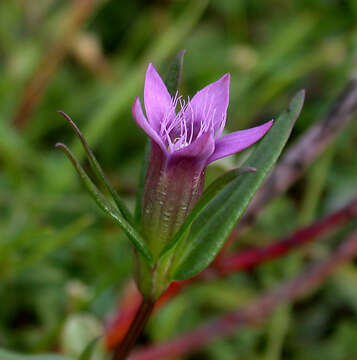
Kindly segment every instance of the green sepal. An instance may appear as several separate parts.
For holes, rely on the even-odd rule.
[[[305,91],[300,91],[292,100],[288,110],[281,115],[257,146],[244,165],[256,168],[256,172],[234,180],[218,193],[195,220],[183,244],[180,248],[172,265],[170,277],[173,280],[182,280],[190,278],[197,274],[209,265],[214,259],[222,247],[224,243],[256,192],[273,167],[286,143],[291,133],[294,124],[300,113],[304,100]]]
[[[89,161],[90,165],[98,179],[98,180],[102,182],[111,195],[118,209],[126,220],[133,225],[134,223],[132,215],[122,199],[120,197],[108,180],[103,171],[100,165],[89,146],[77,125],[75,123],[67,114],[62,111],[57,112],[62,115],[69,123],[81,142],[86,153]]]
[[[209,185],[202,195],[197,203],[185,220],[185,221],[177,232],[173,238],[166,246],[162,251],[159,258],[163,256],[176,245],[179,245],[185,239],[185,235],[189,229],[194,220],[199,216],[206,206],[213,198],[216,194],[237,177],[250,172],[254,172],[257,170],[255,168],[249,167],[244,166],[239,168],[233,169],[227,172],[219,177]]]
[[[109,201],[108,201],[91,180],[82,167],[71,152],[67,146],[62,143],[57,143],[55,146],[59,148],[64,151],[64,152],[71,161],[73,165],[77,171],[84,185],[92,197],[100,208],[113,219],[119,224],[130,240],[136,248],[143,256],[146,261],[152,266],[154,262],[153,257],[150,250],[145,242],[138,232],[135,229]]]

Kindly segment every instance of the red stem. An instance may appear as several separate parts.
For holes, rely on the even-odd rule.
[[[313,224],[299,230],[292,235],[280,241],[274,243],[265,247],[255,248],[243,251],[232,256],[223,258],[214,264],[214,268],[218,270],[222,275],[227,274],[241,270],[245,270],[256,266],[268,261],[282,256],[296,248],[314,240],[318,237],[325,235],[329,232],[351,220],[352,219],[357,216],[357,198],[356,198],[341,209],[335,212],[323,219]]]
[[[154,302],[143,301],[140,306],[130,326],[130,327],[123,340],[116,348],[113,355],[112,360],[125,360],[132,350],[135,345],[145,326],[152,312],[154,306]]]

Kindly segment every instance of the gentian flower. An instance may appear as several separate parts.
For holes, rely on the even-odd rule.
[[[230,74],[226,74],[218,80],[208,85],[196,93],[192,99],[185,100],[177,94],[173,98],[169,93],[164,83],[151,62],[147,69],[144,90],[144,101],[146,116],[144,115],[139,98],[135,99],[132,110],[135,121],[150,138],[152,145],[151,152],[144,190],[142,216],[142,232],[149,244],[154,256],[158,256],[161,250],[176,232],[202,193],[206,166],[216,160],[236,153],[250,146],[262,138],[272,125],[273,121],[246,130],[238,131],[222,136],[226,120],[229,97]]]

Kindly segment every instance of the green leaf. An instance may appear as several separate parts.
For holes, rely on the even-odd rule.
[[[90,360],[92,355],[94,351],[98,341],[101,337],[97,337],[90,341],[89,343],[86,347],[82,353],[79,358],[79,360]]]
[[[3,360],[75,360],[72,358],[67,357],[60,355],[52,354],[32,355],[25,355],[12,352],[6,350],[0,349],[0,359]]]
[[[102,182],[109,192],[117,206],[118,209],[126,220],[133,225],[134,224],[132,215],[126,206],[124,202],[112,186],[109,181],[106,177],[100,165],[86,141],[84,137],[78,127],[74,122],[67,114],[62,111],[58,111],[69,123],[77,135],[80,140],[87,155],[90,165],[98,179]]]
[[[174,97],[179,88],[180,83],[182,76],[183,61],[184,59],[185,50],[181,50],[176,56],[169,69],[166,79],[165,84],[171,96]]]
[[[148,262],[153,267],[153,257],[147,245],[143,239],[137,231],[132,227],[130,223],[123,218],[123,217],[104,196],[97,188],[91,180],[77,160],[76,160],[71,152],[66,145],[57,142],[56,146],[65,152],[68,157],[77,171],[84,185],[92,197],[100,208],[113,219],[119,224],[130,240],[137,249],[143,256]]]
[[[210,185],[203,193],[199,200],[173,238],[162,251],[160,255],[160,259],[164,255],[177,244],[179,245],[184,239],[187,231],[190,227],[193,222],[200,214],[216,194],[220,191],[228,184],[239,176],[246,174],[250,172],[254,172],[257,170],[255,168],[249,167],[244,166],[244,167],[237,168],[229,171],[219,177],[213,182]]]
[[[304,100],[305,91],[300,91],[292,100],[288,110],[281,115],[255,149],[244,165],[256,168],[256,172],[234,180],[216,195],[194,222],[189,233],[184,242],[177,252],[179,254],[173,264],[171,273],[174,280],[183,280],[192,277],[207,267],[217,254],[256,192],[270,171],[277,160],[289,137],[295,122],[300,113]]]

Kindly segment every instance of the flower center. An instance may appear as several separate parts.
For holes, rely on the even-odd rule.
[[[216,112],[211,103],[203,105],[198,114],[197,107],[193,108],[189,97],[186,101],[176,93],[175,97],[172,100],[170,108],[166,113],[162,122],[159,134],[162,139],[169,150],[172,152],[182,149],[189,145],[198,138],[207,132],[211,132],[217,134],[222,132],[225,122],[225,117],[222,113],[222,118],[217,125],[215,122]]]

